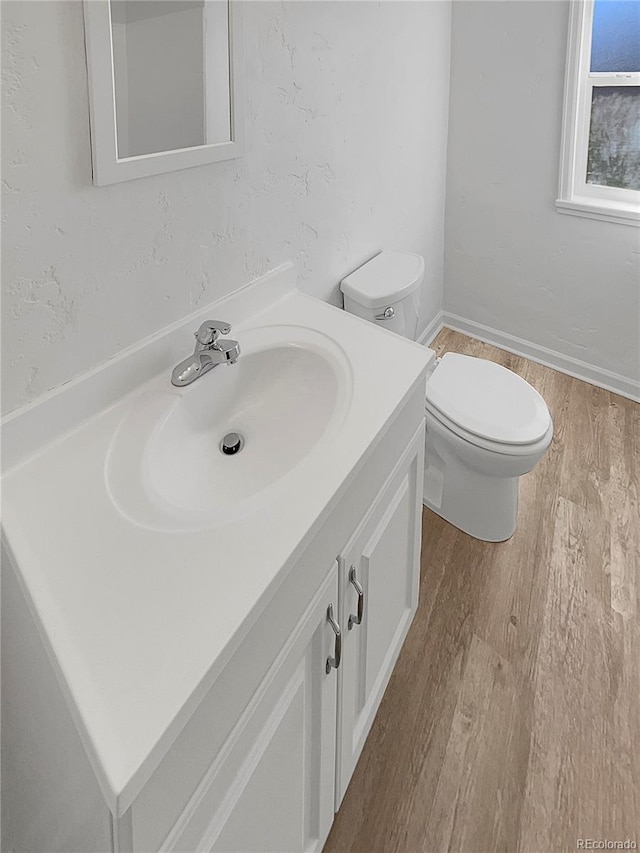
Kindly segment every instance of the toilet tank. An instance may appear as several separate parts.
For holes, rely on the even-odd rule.
[[[340,286],[344,296],[344,306],[345,310],[413,340],[416,340],[420,305],[420,288],[424,278],[424,258],[417,254],[394,251],[383,251],[342,280]]]

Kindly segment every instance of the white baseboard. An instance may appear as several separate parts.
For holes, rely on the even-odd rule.
[[[442,325],[543,365],[625,397],[640,403],[640,384],[632,379],[566,355],[449,312],[443,311],[441,321]]]
[[[422,345],[429,346],[441,330],[443,326],[443,312],[439,312],[427,326],[425,330],[418,337],[417,342]]]

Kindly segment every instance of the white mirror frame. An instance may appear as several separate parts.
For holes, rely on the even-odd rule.
[[[230,99],[231,113],[231,141],[210,144],[125,158],[118,158],[117,143],[114,73],[111,31],[111,13],[109,0],[84,0],[84,13],[89,91],[93,184],[105,185],[240,157],[243,152],[244,138],[242,22],[242,0],[229,0]]]

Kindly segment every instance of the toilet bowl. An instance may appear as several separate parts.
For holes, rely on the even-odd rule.
[[[458,528],[478,539],[496,542],[508,539],[516,530],[519,477],[531,471],[549,447],[553,434],[553,423],[545,402],[535,389],[515,373],[489,360],[448,352],[436,365],[427,380],[425,393],[426,443],[423,503]],[[421,256],[397,252],[383,252],[345,278],[341,283],[346,309],[382,326],[415,339],[418,313],[417,293],[424,276],[424,261]]]
[[[519,476],[531,471],[546,451],[552,439],[553,429],[551,424],[543,438],[522,454],[514,455],[497,450],[489,450],[469,442],[450,430],[427,410],[426,415],[426,446],[423,503],[450,523],[472,536],[485,541],[498,542],[510,538],[516,530]]]

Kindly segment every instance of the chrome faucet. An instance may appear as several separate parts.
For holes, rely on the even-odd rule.
[[[205,321],[195,333],[196,343],[193,354],[179,363],[173,370],[171,376],[172,385],[179,386],[187,385],[219,364],[235,364],[240,355],[240,347],[237,341],[229,339],[219,339],[220,334],[225,335],[231,331],[231,327],[228,323],[220,321]]]

